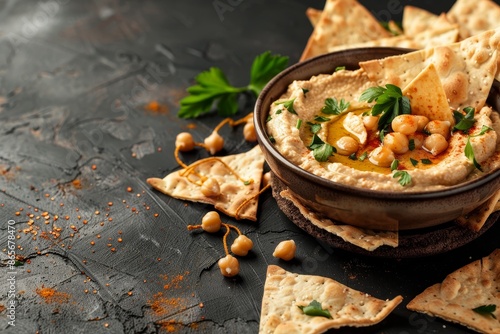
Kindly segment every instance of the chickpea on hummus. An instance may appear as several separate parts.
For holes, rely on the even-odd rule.
[[[464,87],[470,93],[461,98],[453,96],[456,86],[451,91],[443,81],[443,67],[437,54],[453,53],[455,46],[451,45],[429,53],[436,56],[426,59],[417,75],[403,82],[382,81],[371,77],[369,64],[353,71],[341,69],[332,74],[321,74],[306,80],[293,82],[282,96],[272,104],[266,125],[268,134],[278,151],[292,163],[318,176],[347,185],[378,190],[411,191],[435,190],[455,185],[478,177],[486,173],[500,168],[500,114],[484,103],[496,72],[497,51],[493,53],[491,61],[486,60],[482,68],[471,71],[461,68],[455,70],[476,75],[481,71],[492,73],[490,82],[476,91],[474,87]],[[376,66],[381,66],[392,63],[382,59]],[[413,59],[413,52],[399,57]]]

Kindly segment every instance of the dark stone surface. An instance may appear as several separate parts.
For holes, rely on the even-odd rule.
[[[466,328],[405,310],[404,305],[427,286],[440,281],[450,272],[489,253],[499,246],[500,225],[496,224],[475,241],[452,251],[429,257],[403,260],[374,258],[333,248],[307,235],[286,218],[269,192],[261,196],[258,223],[222,218],[235,224],[255,242],[251,254],[240,260],[241,272],[237,278],[227,279],[220,275],[216,262],[224,255],[220,234],[213,235],[185,230],[188,224],[197,224],[210,207],[176,200],[152,190],[144,181],[149,177],[161,177],[179,167],[173,158],[174,140],[178,132],[191,129],[197,141],[202,141],[221,119],[213,115],[194,120],[177,119],[178,101],[197,73],[211,66],[221,67],[234,85],[246,85],[251,62],[256,55],[266,50],[290,56],[290,63],[297,61],[312,29],[304,14],[308,6],[322,8],[324,1],[266,1],[262,0],[220,1],[100,1],[49,0],[45,1],[5,1],[0,3],[0,236],[2,267],[0,271],[0,304],[8,307],[9,276],[15,276],[16,308],[15,327],[8,327],[7,309],[0,312],[0,333],[136,333],[181,332],[256,333],[267,264],[278,264],[290,271],[327,276],[380,298],[389,298],[401,293],[406,300],[383,323],[368,329],[350,329],[335,331],[342,333],[466,333]],[[414,4],[438,13],[449,8],[449,1],[406,1],[398,2],[362,1],[381,19],[400,19],[402,11],[397,5]],[[297,258],[289,264],[272,258],[272,252],[279,241],[294,238],[298,247]],[[236,153],[250,149],[239,131],[225,130],[226,142],[224,153]],[[16,253],[24,257],[24,265],[15,267],[15,273],[6,265],[10,226],[14,226]],[[155,99],[168,109],[160,114],[144,110],[144,105]],[[205,152],[199,150],[182,156],[187,162],[206,156]],[[252,100],[242,105],[239,117],[252,110]],[[57,294],[41,298],[42,288],[52,288]],[[217,12],[214,5],[220,2],[229,6],[225,12]]]

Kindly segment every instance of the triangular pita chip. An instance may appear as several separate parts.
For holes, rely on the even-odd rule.
[[[413,80],[409,83],[403,91],[403,95],[408,97],[410,101],[412,114],[425,116],[430,120],[449,121],[451,125],[454,124],[453,114],[447,101],[447,98],[436,69],[433,63],[431,63]]]
[[[482,32],[500,27],[500,6],[493,1],[487,0],[457,0],[447,14],[447,15],[452,22],[459,24],[460,28],[460,38],[464,39]]]
[[[330,52],[331,49],[336,46],[354,43],[360,43],[385,37],[390,37],[391,35],[388,31],[383,28],[373,15],[364,7],[355,0],[327,0],[321,16],[310,37],[300,60],[302,61],[309,58]]]
[[[406,307],[411,310],[442,318],[449,321],[459,323],[481,333],[500,333],[500,293],[500,279],[500,248],[488,256],[473,262],[450,274],[443,281],[428,288],[412,300]],[[472,310],[487,305],[496,305],[496,310],[492,314],[480,314]]]
[[[426,10],[417,7],[411,6],[406,6],[404,7],[402,23],[404,34],[411,37],[426,31],[430,29],[441,30],[448,30],[458,28],[458,25],[450,22],[445,13],[438,16]]]
[[[220,187],[220,195],[214,197],[206,196],[202,193],[199,178],[195,173],[186,174],[184,169],[173,172],[162,179],[158,178],[150,178],[146,180],[153,188],[165,194],[175,198],[210,204],[214,205],[214,208],[232,217],[248,219],[256,222],[257,214],[258,198],[254,198],[260,190],[260,186],[263,173],[264,156],[258,144],[250,151],[238,154],[225,156],[218,158],[239,175],[240,179],[222,163],[212,158],[208,158],[198,161],[195,170],[199,174],[216,180]],[[252,200],[240,208],[247,198]],[[243,182],[252,180],[250,184]]]
[[[341,238],[346,242],[353,244],[368,251],[372,251],[383,245],[394,247],[398,247],[398,231],[375,231],[344,224],[339,224],[329,219],[320,217],[315,213],[307,208],[288,190],[284,190],[279,193],[282,197],[292,202],[294,206],[298,208],[301,214],[313,224],[318,227],[327,231]]]
[[[457,110],[469,106],[479,109],[484,105],[497,71],[497,64],[500,59],[500,29],[491,30],[457,43],[425,49],[397,56],[387,57],[383,59],[361,62],[360,66],[365,70],[369,78],[380,86],[390,83],[398,86],[403,89],[426,67],[431,63],[435,65],[445,91],[450,107]]]
[[[491,214],[499,209],[500,193],[500,189],[489,199],[483,204],[471,212],[464,216],[458,218],[456,222],[470,229],[475,232],[478,232],[484,225]]]
[[[388,316],[401,301],[402,297],[398,296],[391,300],[380,300],[363,292],[352,289],[330,278],[310,275],[303,275],[289,272],[275,265],[269,265],[267,271],[261,310],[259,333],[263,334],[272,333],[276,334],[281,333],[285,334],[296,333],[306,334],[321,333],[333,328],[338,328],[346,326],[357,327],[369,326],[378,323]],[[318,301],[322,308],[330,312],[332,319],[324,317],[305,315],[299,306],[308,306],[314,300]]]
[[[315,27],[319,21],[321,16],[322,12],[321,10],[309,7],[306,11],[306,15],[310,22],[313,27]]]

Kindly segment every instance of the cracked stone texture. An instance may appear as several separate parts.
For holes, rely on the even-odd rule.
[[[230,280],[220,275],[216,262],[224,255],[221,236],[186,230],[187,224],[197,224],[211,207],[169,198],[149,188],[145,181],[149,177],[161,177],[179,168],[173,156],[175,135],[181,131],[192,131],[196,141],[203,141],[221,119],[212,115],[193,120],[179,120],[176,115],[179,100],[197,73],[211,66],[221,67],[234,85],[246,85],[251,62],[258,53],[268,50],[290,56],[291,63],[297,61],[312,29],[304,14],[307,6],[322,8],[323,1],[218,1],[230,7],[220,15],[214,8],[217,1],[50,1],[5,1],[0,4],[0,246],[0,305],[7,307],[9,270],[7,265],[8,220],[15,220],[16,251],[24,265],[16,267],[16,327],[8,326],[7,310],[0,308],[0,332],[7,333],[158,333],[166,332],[254,333],[258,331],[262,294],[267,264],[278,264],[291,271],[328,276],[380,298],[390,298],[401,293],[407,301],[429,285],[442,280],[446,274],[498,247],[499,225],[464,248],[429,258],[400,260],[371,258],[330,248],[301,231],[280,212],[269,191],[261,196],[258,223],[222,218],[236,225],[254,241],[254,250],[240,260],[241,274]],[[464,328],[408,311],[401,305],[388,319],[373,328],[335,331],[339,333],[408,333],[437,332],[445,327],[455,333],[467,333]],[[222,129],[226,139],[223,154],[243,152],[252,147],[243,140],[240,130]],[[294,238],[298,248],[296,260],[286,263],[271,257],[277,242]],[[423,1],[418,5],[437,13],[449,9],[450,2]],[[364,1],[383,20],[387,10],[382,2]],[[182,155],[186,162],[207,156],[202,149]],[[156,100],[165,108],[160,112],[146,111],[144,105]],[[238,116],[251,112],[253,101],[246,101]],[[395,12],[391,18],[400,18],[400,12]],[[44,289],[54,295],[43,295]]]

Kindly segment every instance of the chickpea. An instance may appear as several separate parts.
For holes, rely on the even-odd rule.
[[[369,115],[370,116],[363,116],[363,123],[367,131],[374,131],[376,130],[378,126],[378,122],[379,118],[377,116],[373,116]]]
[[[243,130],[243,134],[246,141],[252,142],[256,142],[257,141],[257,137],[254,124],[252,119],[250,119],[244,126]]]
[[[369,161],[373,164],[377,166],[384,167],[390,167],[390,166],[395,159],[394,153],[388,148],[384,146],[379,146],[372,151],[369,156]]]
[[[394,131],[397,132],[401,133],[405,135],[410,135],[416,132],[418,128],[418,122],[417,118],[413,115],[408,115],[404,114],[406,115],[400,115],[395,117],[391,123],[391,126]]]
[[[222,258],[218,261],[218,265],[222,275],[226,277],[232,277],[238,274],[239,272],[239,264],[238,260],[234,257],[229,254]]]
[[[420,133],[416,133],[412,135],[409,135],[408,137],[409,141],[412,140],[413,140],[415,150],[416,149],[421,149],[423,144],[424,139],[424,135]]]
[[[429,121],[429,120],[426,116],[420,115],[414,115],[414,116],[417,120],[417,131],[423,131],[423,130]]]
[[[244,235],[239,235],[234,241],[232,245],[231,246],[231,250],[235,255],[242,256],[246,256],[253,246],[253,243],[251,239]]]
[[[408,151],[409,149],[409,141],[406,135],[403,134],[399,132],[393,132],[388,134],[384,137],[383,146],[388,148],[393,152],[397,154],[402,154]]]
[[[349,136],[342,136],[336,143],[337,149],[337,153],[342,155],[346,155],[346,156],[351,154],[357,152],[358,148],[358,142],[353,138]]]
[[[194,140],[191,134],[187,132],[181,132],[176,136],[175,145],[175,146],[180,148],[178,149],[183,152],[191,151],[194,148],[195,144]]]
[[[271,181],[271,172],[266,172],[263,176],[262,183],[263,181],[263,187],[267,186]]]
[[[440,134],[436,133],[425,138],[423,145],[423,148],[435,156],[441,153],[446,150],[448,146],[448,142],[445,137]]]
[[[221,223],[220,215],[215,211],[211,211],[207,213],[206,213],[202,219],[202,229],[207,232],[212,233],[218,232],[220,230],[222,222]]]
[[[438,134],[442,135],[445,139],[448,139],[450,135],[450,127],[451,125],[449,121],[431,120],[433,121],[428,122],[424,129],[426,131],[430,133],[431,134]]]
[[[220,186],[217,180],[213,178],[208,178],[207,180],[202,183],[201,190],[202,194],[208,197],[215,197],[219,195],[220,195]]]
[[[273,253],[274,258],[275,257],[287,261],[291,260],[295,257],[296,247],[294,240],[286,240],[280,242],[275,249]]]
[[[224,140],[215,130],[211,135],[206,138],[205,137],[204,143],[206,147],[207,150],[213,155],[222,149],[224,145]]]

